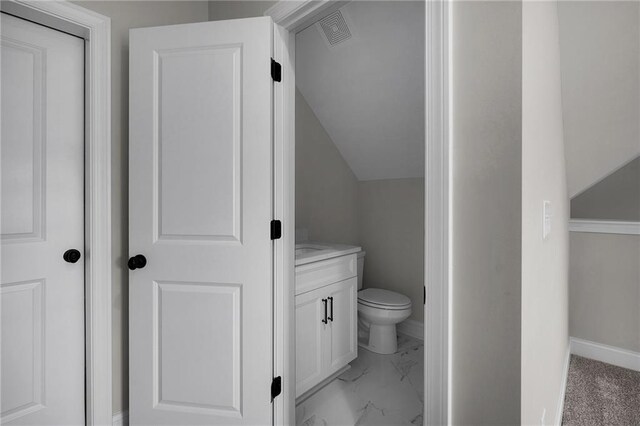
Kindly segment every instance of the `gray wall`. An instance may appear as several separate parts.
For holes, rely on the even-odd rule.
[[[246,1],[241,0],[221,1],[217,1],[209,1],[209,20],[214,20],[233,19],[263,16],[265,11],[276,3],[278,1],[270,0]]]
[[[640,79],[640,3],[635,1],[558,1],[559,15],[565,138],[569,197],[573,197],[603,178],[640,154]]]
[[[350,244],[358,245],[358,183],[355,176],[301,94],[296,89],[296,228],[303,228],[308,230],[310,240]]]
[[[364,276],[364,287],[377,287],[399,292],[410,297],[413,306],[411,319],[422,322],[424,314],[423,303],[424,263],[424,178],[408,178],[402,179],[363,181],[359,182],[359,236],[360,244],[366,252]]]
[[[113,315],[112,319],[113,335],[113,413],[125,410],[128,406],[128,323],[127,319],[128,307],[128,271],[126,264],[128,257],[128,62],[128,30],[132,28],[205,21],[208,19],[208,6],[206,2],[192,1],[84,1],[75,3],[111,18],[111,41],[112,61],[111,65],[112,103],[112,249],[113,262],[112,273],[113,278],[112,293]]]
[[[572,232],[570,238],[570,307],[569,324],[570,336],[634,351],[640,352],[640,236]]]
[[[452,371],[452,423],[458,425],[481,425],[520,424],[520,361],[521,240],[522,44],[522,6],[520,2],[489,2],[455,1],[452,6],[453,44],[453,79],[452,214]]]
[[[563,393],[562,382],[569,345],[568,322],[568,274],[569,240],[568,229],[569,207],[564,149],[557,1],[523,2],[522,147],[522,305],[521,424],[540,424],[544,412],[544,424],[560,424],[562,419],[554,419],[558,409],[559,396]],[[551,232],[545,240],[542,235],[543,223],[542,207],[545,200],[550,201],[553,215]]]
[[[581,219],[619,220],[624,221],[640,221],[640,156],[571,200],[571,217]]]

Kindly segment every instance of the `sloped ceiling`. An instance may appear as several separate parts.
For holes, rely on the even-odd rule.
[[[563,112],[568,192],[572,198],[582,192],[640,154],[640,3],[635,1],[558,1],[561,57]]]
[[[351,39],[331,47],[316,23],[296,35],[296,80],[298,88],[354,173],[359,180],[391,179],[424,176],[424,82],[425,78],[424,3],[399,1],[354,1],[340,8],[353,35]]]

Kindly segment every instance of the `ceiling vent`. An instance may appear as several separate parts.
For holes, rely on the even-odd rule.
[[[338,10],[318,21],[319,28],[321,28],[329,45],[334,46],[351,38],[352,36],[351,32],[348,27],[344,17],[340,10]]]

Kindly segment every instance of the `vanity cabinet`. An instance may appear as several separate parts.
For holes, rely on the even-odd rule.
[[[295,296],[296,328],[296,397],[298,397],[344,367],[357,356],[357,276],[335,282]]]

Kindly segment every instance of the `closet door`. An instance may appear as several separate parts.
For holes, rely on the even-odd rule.
[[[0,19],[0,161],[0,425],[84,425],[85,411],[84,208],[84,40],[43,26],[2,13]]]
[[[273,30],[270,17],[243,19],[130,30],[130,254],[129,310],[130,333],[130,421],[132,425],[264,425],[272,423],[271,385],[273,364],[272,295],[273,286],[272,247],[269,230],[272,217],[272,93],[271,62]]]
[[[357,357],[357,302],[356,298],[357,284],[357,276],[334,284],[328,287],[327,297],[329,304],[330,345],[327,351],[328,355],[327,364],[327,374],[331,374],[343,367]]]

